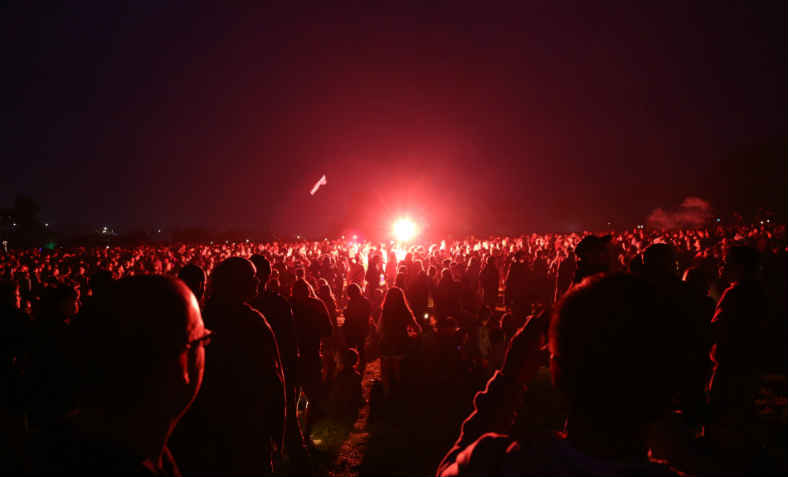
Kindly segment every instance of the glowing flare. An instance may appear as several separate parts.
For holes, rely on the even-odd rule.
[[[393,223],[393,234],[396,240],[403,242],[411,241],[418,233],[418,227],[413,221],[408,218],[400,218]]]

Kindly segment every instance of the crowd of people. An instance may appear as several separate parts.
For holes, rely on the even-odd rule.
[[[368,363],[380,359],[382,381],[374,406],[381,416],[407,416],[408,393],[427,381],[449,395],[454,384],[466,383],[485,388],[474,397],[474,411],[463,423],[459,439],[437,467],[439,475],[570,474],[668,474],[683,465],[703,474],[703,448],[739,458],[732,470],[761,468],[762,438],[742,430],[757,420],[754,402],[765,373],[785,374],[786,226],[764,223],[667,231],[639,228],[605,234],[533,234],[514,237],[469,238],[429,244],[380,243],[353,239],[261,243],[241,242],[8,250],[0,262],[0,294],[3,324],[2,371],[5,465],[16,472],[254,473],[311,474],[313,422],[327,415],[352,418],[362,403],[361,378]],[[558,434],[538,435],[522,423],[524,400],[539,369],[549,368],[556,394],[565,405],[565,424]],[[664,416],[679,417],[687,444],[677,451],[677,431],[660,441],[651,430]]]

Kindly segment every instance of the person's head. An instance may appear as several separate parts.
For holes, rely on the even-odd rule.
[[[92,274],[89,281],[89,286],[93,295],[100,295],[104,291],[108,289],[112,286],[113,280],[113,276],[111,271],[104,269],[99,270]]]
[[[21,294],[19,284],[16,280],[0,280],[0,305],[13,307],[15,309],[21,309]]]
[[[581,240],[575,248],[574,252],[578,260],[578,267],[595,272],[593,273],[614,271],[616,259],[612,244],[612,237],[608,235],[601,237],[593,235],[588,235]]]
[[[264,256],[259,254],[255,254],[250,257],[251,262],[255,265],[257,273],[257,277],[261,284],[265,285],[268,281],[270,277],[272,272],[272,268],[269,260]]]
[[[759,255],[756,249],[743,245],[733,245],[728,250],[723,259],[723,264],[720,273],[724,278],[731,282],[757,279],[759,275],[760,259]]]
[[[306,300],[306,299],[314,296],[314,293],[311,287],[305,280],[301,279],[297,279],[294,283],[292,287],[292,296],[294,300]]]
[[[57,284],[48,288],[42,297],[39,318],[46,322],[51,323],[60,322],[64,320],[68,321],[76,316],[79,311],[79,290],[74,286],[62,284]]]
[[[552,316],[549,333],[549,344],[551,355],[551,369],[556,387],[566,396],[572,413],[583,415],[602,426],[619,426],[628,421],[636,426],[646,423],[658,415],[670,405],[678,370],[685,355],[676,336],[682,332],[681,325],[663,305],[654,287],[644,280],[628,275],[597,275],[585,279],[564,296]]]
[[[272,278],[267,282],[266,287],[266,291],[279,295],[282,295],[281,284],[278,278]]]
[[[434,265],[430,265],[427,273],[428,277],[433,278],[433,279],[437,276],[438,270],[438,268]]]
[[[402,271],[398,273],[395,279],[395,287],[401,288],[405,288],[406,282],[407,277],[406,272]]]
[[[643,255],[643,272],[644,276],[653,277],[659,277],[674,276],[676,272],[676,254],[673,247],[666,243],[657,243],[649,246],[645,251]]]
[[[383,304],[383,309],[384,313],[388,311],[407,310],[412,315],[404,293],[402,289],[398,287],[392,287],[386,292]]]
[[[643,273],[643,262],[641,254],[636,254],[629,262],[629,272],[634,275],[639,276]]]
[[[359,361],[359,353],[353,348],[345,348],[340,354],[340,362],[343,370],[348,370],[355,369],[356,365]]]
[[[79,395],[79,406],[101,409],[113,416],[156,420],[163,424],[174,424],[191,404],[201,385],[205,359],[204,348],[210,332],[204,327],[196,297],[182,281],[162,276],[139,275],[118,280],[108,292],[112,299],[100,302],[101,308],[84,319],[79,337],[78,368],[85,373],[83,381],[85,387]]]
[[[361,294],[361,289],[358,284],[354,283],[351,283],[347,288],[346,292],[349,299],[356,299],[360,297],[361,297],[362,293]]]
[[[256,297],[259,282],[256,277],[256,269],[252,262],[242,257],[232,257],[225,260],[215,267],[209,278],[208,300],[212,302],[231,304],[241,304]]]
[[[708,275],[702,267],[696,266],[687,268],[683,275],[682,280],[696,290],[703,293],[704,295],[707,294],[710,286],[710,280]]]
[[[333,299],[333,293],[329,284],[327,280],[322,277],[318,282],[318,288],[317,295],[324,300],[329,299]]]
[[[198,302],[202,299],[205,289],[206,275],[202,268],[194,264],[187,264],[182,268],[178,274],[178,278],[184,282],[194,294],[198,301]]]
[[[449,268],[444,268],[441,273],[441,280],[444,281],[452,281],[453,277],[451,272]]]

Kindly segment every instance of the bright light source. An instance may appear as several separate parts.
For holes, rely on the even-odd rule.
[[[394,222],[392,228],[395,239],[402,242],[406,242],[412,240],[418,233],[418,227],[415,222],[414,222],[408,218],[400,218]]]

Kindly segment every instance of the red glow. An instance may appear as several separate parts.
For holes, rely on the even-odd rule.
[[[409,218],[404,217],[398,219],[393,223],[392,230],[394,238],[398,241],[403,242],[408,242],[417,236],[420,232],[417,224]]]

